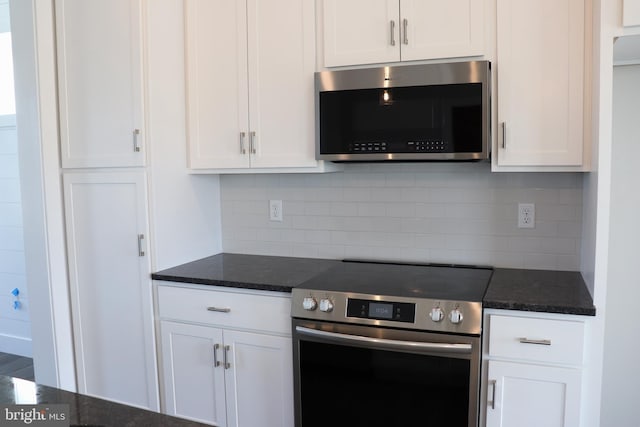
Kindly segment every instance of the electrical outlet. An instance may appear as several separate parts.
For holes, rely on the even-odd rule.
[[[270,200],[269,203],[269,215],[270,221],[276,221],[283,222],[282,200]]]
[[[535,204],[531,203],[519,203],[518,206],[518,228],[535,228]]]

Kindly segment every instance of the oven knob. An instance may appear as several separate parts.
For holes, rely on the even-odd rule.
[[[450,312],[449,317],[450,322],[454,324],[458,324],[462,322],[463,318],[463,314],[460,310],[456,308]]]
[[[439,307],[436,307],[431,310],[430,314],[430,318],[435,322],[439,322],[444,319],[444,314],[443,310]]]
[[[321,299],[319,305],[319,310],[323,312],[330,312],[333,310],[334,306],[332,302],[328,299]]]
[[[316,309],[317,305],[315,298],[311,297],[305,297],[303,300],[302,304],[304,309],[310,311],[312,311]]]

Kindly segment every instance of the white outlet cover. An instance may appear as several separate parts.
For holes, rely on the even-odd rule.
[[[531,203],[518,203],[518,228],[535,228],[535,204]]]
[[[271,221],[275,221],[282,222],[283,220],[282,204],[282,200],[270,200],[269,203],[269,218]]]

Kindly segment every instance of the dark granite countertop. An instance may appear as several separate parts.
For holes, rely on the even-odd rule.
[[[263,290],[286,292],[341,262],[337,260],[234,254],[223,253],[198,260],[152,274],[152,278],[156,280]],[[533,270],[495,268],[483,301],[484,308],[491,308],[595,316],[595,307],[580,272]]]
[[[483,308],[490,308],[583,315],[595,316],[595,308],[591,297],[580,272],[535,270],[509,269],[496,268],[493,275],[483,301]]]
[[[267,256],[222,253],[151,274],[154,280],[158,280],[220,286],[272,291],[291,292],[291,289],[340,262],[336,260]]]
[[[37,384],[30,381],[0,375],[0,398],[3,406],[16,404],[23,405],[45,404],[58,405],[56,404],[68,405],[68,423],[71,427],[78,426],[109,427],[138,427],[142,426],[155,427],[191,427],[206,426],[203,424],[129,406]],[[4,417],[4,413],[0,418],[0,426]]]

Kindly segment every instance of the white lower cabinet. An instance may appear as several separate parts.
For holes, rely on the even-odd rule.
[[[561,318],[537,317],[497,314],[484,316],[489,325],[488,340],[485,335],[485,349],[488,342],[488,351],[485,355],[485,401],[486,427],[578,427],[580,423],[583,345],[585,324],[572,315],[568,321]]]
[[[579,401],[581,378],[581,371],[577,369],[497,361],[490,361],[488,373],[490,393],[496,393],[489,396],[487,415],[487,426],[513,427],[566,427],[579,425]]]
[[[158,290],[158,310],[160,318],[162,371],[164,383],[164,410],[169,414],[223,427],[278,426],[293,426],[293,398],[292,353],[289,314],[290,298],[258,294],[174,287],[159,285]]]

